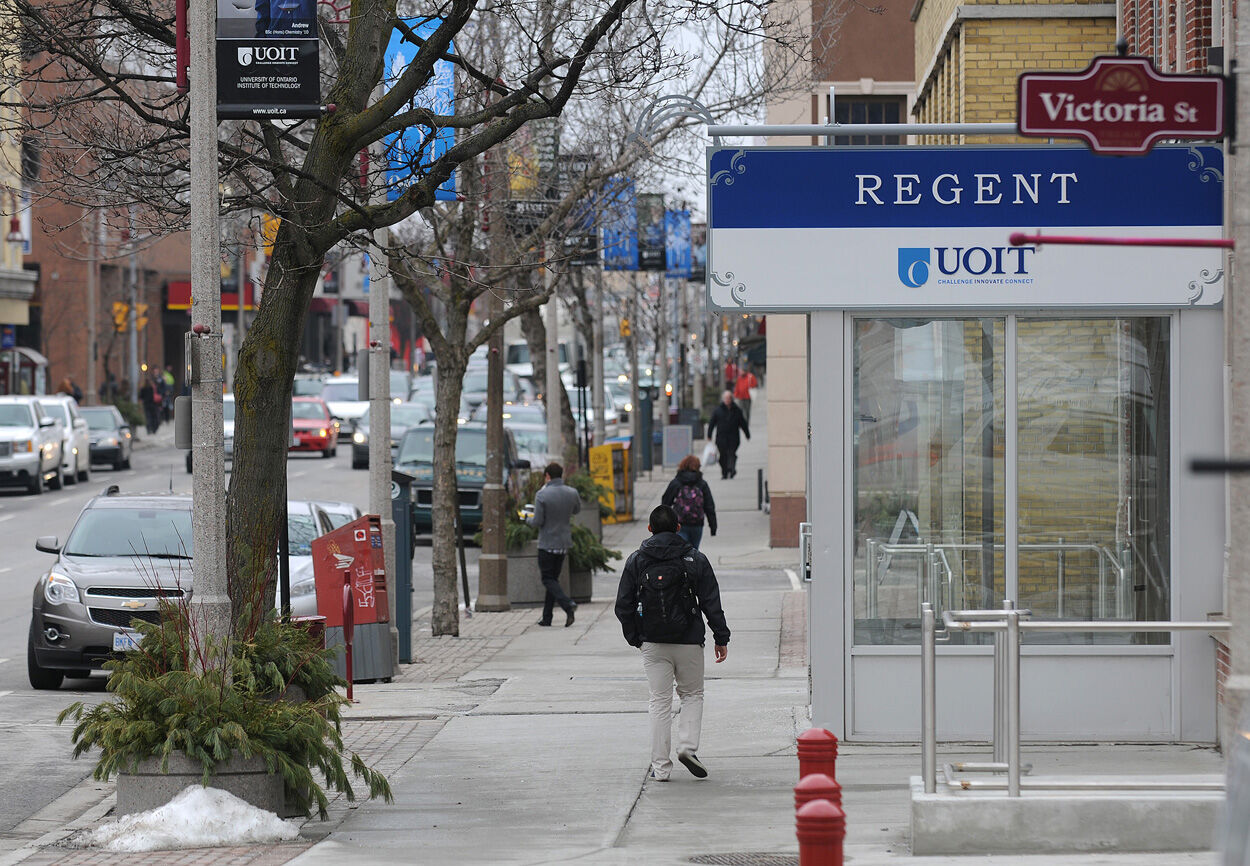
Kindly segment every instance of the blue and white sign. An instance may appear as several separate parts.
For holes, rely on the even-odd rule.
[[[667,278],[690,278],[692,266],[691,257],[691,219],[689,210],[667,210],[665,216],[666,272]]]
[[[606,204],[603,214],[603,245],[605,270],[638,270],[638,228],[635,185],[633,181],[625,178],[614,178],[605,186],[604,197]]]
[[[427,166],[443,155],[454,143],[454,129],[442,128],[434,132],[428,127],[412,126],[383,139],[388,161],[387,171],[388,201],[395,201],[411,185],[421,180]],[[426,108],[438,115],[454,114],[454,66],[450,61],[440,60],[435,62],[431,81],[415,94],[407,108]],[[400,31],[393,30],[385,54],[384,89],[389,91],[412,62],[419,46],[406,41]],[[441,23],[441,19],[412,18],[404,20],[419,37],[426,38],[432,35]],[[436,200],[456,201],[455,173],[436,190]]]
[[[1158,148],[1146,157],[1120,158],[1097,156],[1082,148],[1051,147],[951,148],[890,147],[886,148],[710,148],[708,160],[708,292],[713,307],[732,310],[799,311],[822,309],[995,307],[1030,308],[1110,306],[1176,307],[1220,304],[1224,294],[1223,253],[1220,249],[1104,246],[1009,246],[1012,232],[1119,237],[1218,238],[1222,237],[1223,158],[1214,147]]]

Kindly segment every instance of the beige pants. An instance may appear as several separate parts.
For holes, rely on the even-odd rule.
[[[677,752],[696,752],[699,745],[703,707],[705,654],[703,646],[644,642],[642,646],[643,663],[649,689],[649,711],[652,739],[651,769],[657,778],[668,778],[672,769],[672,709],[674,686],[681,701],[677,727]]]

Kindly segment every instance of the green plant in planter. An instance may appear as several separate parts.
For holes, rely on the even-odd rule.
[[[610,560],[621,559],[621,552],[606,547],[591,531],[580,525],[574,524],[572,528],[572,545],[568,554],[570,571],[588,571],[592,573],[599,571],[613,571]]]
[[[328,797],[312,772],[317,769],[328,787],[356,799],[345,765],[368,786],[368,796],[394,800],[384,775],[366,766],[359,755],[345,751],[341,733],[341,709],[347,702],[335,689],[345,683],[332,671],[331,652],[315,642],[303,627],[276,621],[272,613],[252,619],[247,612],[228,644],[227,659],[213,639],[197,632],[186,604],[163,603],[161,624],[134,623],[143,636],[140,647],[105,665],[111,671],[107,687],[115,699],[89,708],[77,701],[58,715],[58,724],[72,718],[75,759],[95,747],[101,752],[92,777],[104,781],[117,772],[135,772],[142,759],[160,758],[162,771],[167,771],[169,755],[179,752],[203,767],[203,784],[209,785],[215,768],[235,756],[263,758],[269,773],[280,773],[288,790],[295,793],[298,807],[307,814],[315,803],[320,819],[327,819]],[[303,693],[304,699],[286,699],[294,687]]]
[[[613,512],[611,508],[603,503],[601,497],[608,496],[612,493],[610,489],[599,483],[583,468],[565,477],[565,483],[577,490],[584,503],[595,503],[599,510],[601,518],[607,518],[612,516]]]

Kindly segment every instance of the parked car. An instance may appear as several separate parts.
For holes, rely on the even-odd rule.
[[[487,394],[487,384],[488,370],[484,365],[467,369],[462,382],[462,399],[472,409],[485,402]],[[521,401],[525,395],[525,390],[516,376],[505,369],[503,373],[503,392],[505,400],[512,401]]]
[[[318,503],[304,500],[289,500],[287,508],[287,522],[292,616],[309,616],[317,614],[317,609],[311,544],[313,539],[330,532],[334,527],[328,514]]]
[[[90,477],[90,435],[88,425],[85,419],[81,417],[77,401],[71,396],[63,394],[41,395],[38,400],[45,412],[59,422],[62,435],[62,461],[64,480],[72,484],[80,481],[88,481]]]
[[[334,501],[318,500],[313,503],[324,511],[329,519],[332,528],[336,529],[362,516],[360,509],[352,503],[343,501]]]
[[[223,436],[224,458],[227,463],[232,463],[234,441],[235,419],[235,399],[233,394],[224,394],[223,399]],[[192,453],[189,449],[185,460],[187,473],[192,473]]]
[[[319,374],[297,374],[293,380],[293,396],[303,396],[316,397],[321,396],[324,385],[324,377]]]
[[[368,409],[368,400],[363,401],[358,399],[359,382],[357,376],[335,376],[325,381],[321,395],[334,419],[340,422],[340,438],[349,437],[352,423]]]
[[[130,469],[133,446],[133,436],[131,427],[115,406],[110,405],[83,407],[78,410],[87,423],[90,443],[89,449],[91,461],[97,463],[110,463],[115,470]]]
[[[122,494],[114,484],[102,495],[92,498],[83,508],[63,545],[56,535],[38,537],[35,549],[55,555],[57,561],[35,582],[27,652],[28,680],[34,689],[57,689],[65,677],[84,678],[121,652],[138,645],[139,636],[132,626],[133,620],[159,622],[161,598],[177,603],[189,598],[192,590],[192,497],[169,494]]]
[[[320,397],[293,397],[291,419],[295,443],[288,450],[292,452],[303,452],[307,451],[320,452],[324,458],[332,458],[336,455],[340,423],[333,419],[325,402]]]
[[[390,444],[393,461],[398,449],[399,443],[408,428],[421,424],[433,422],[433,411],[422,403],[392,403],[390,411]],[[352,435],[352,469],[366,469],[369,464],[369,443],[370,431],[369,412],[365,412],[355,423],[355,429]]]
[[[481,492],[486,480],[486,425],[469,422],[459,426],[455,456],[460,513],[465,533],[470,534],[480,527],[482,516]],[[395,463],[396,470],[412,475],[417,480],[413,483],[415,503],[414,532],[429,533],[432,529],[434,430],[431,424],[411,428],[404,434]],[[504,429],[504,460],[505,484],[510,495],[516,497],[519,493],[521,472],[530,468],[529,461],[518,458],[515,442],[510,432]]]
[[[518,458],[527,461],[531,467],[543,467],[553,460],[553,456],[548,451],[548,433],[546,424],[535,424],[527,422],[512,422],[505,420],[506,429],[510,432],[516,445]]]
[[[46,483],[54,489],[60,489],[64,482],[61,432],[55,419],[47,414],[35,397],[16,396],[0,396],[0,484],[25,485],[32,494],[41,494]]]
[[[505,351],[505,369],[518,377],[533,380],[533,366],[527,341],[507,344]],[[560,342],[558,346],[558,368],[561,373],[567,372],[571,367],[569,359],[569,348],[567,342]],[[545,383],[534,383],[541,391]]]

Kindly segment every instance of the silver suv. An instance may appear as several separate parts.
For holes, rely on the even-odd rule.
[[[49,416],[37,399],[29,396],[0,396],[0,484],[25,485],[33,495],[43,493],[45,482],[55,490],[63,487],[62,458],[62,433],[54,418]]]
[[[35,583],[27,654],[29,682],[34,689],[57,689],[65,677],[84,678],[122,651],[137,646],[138,633],[131,627],[132,620],[160,621],[159,599],[180,603],[191,598],[192,504],[191,496],[163,494],[120,494],[115,484],[86,504],[63,546],[57,536],[38,537],[35,549],[58,556],[53,566]]]

